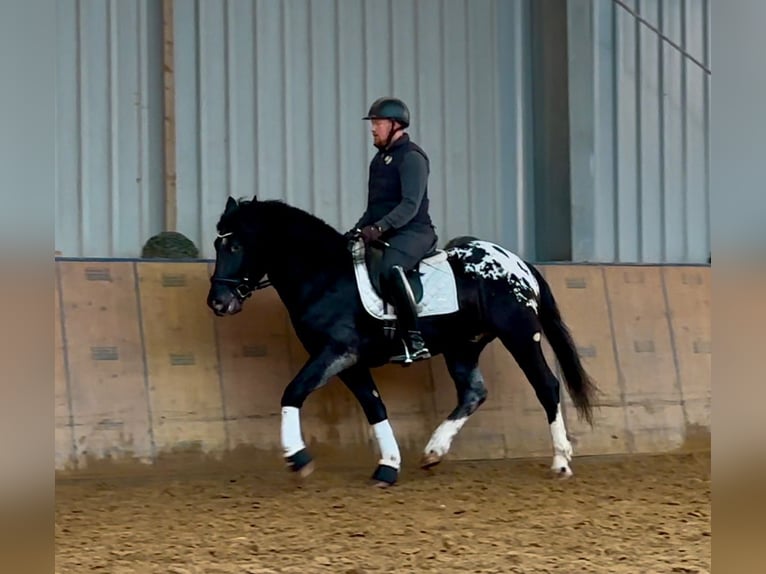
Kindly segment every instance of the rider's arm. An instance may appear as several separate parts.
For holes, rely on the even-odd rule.
[[[361,217],[353,227],[352,229],[360,229],[365,226],[369,224],[369,213],[368,215],[369,210],[366,210]]]
[[[376,223],[384,232],[390,229],[397,229],[405,225],[417,214],[426,190],[428,175],[428,167],[425,157],[416,151],[410,151],[403,159],[399,169],[402,192],[402,199],[398,205]]]

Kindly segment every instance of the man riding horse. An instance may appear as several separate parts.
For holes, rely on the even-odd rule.
[[[405,103],[397,98],[383,97],[374,101],[363,120],[370,120],[373,143],[378,151],[371,161],[369,169],[367,208],[355,226],[347,234],[347,238],[362,237],[366,245],[376,242],[385,242],[381,273],[381,286],[386,297],[395,308],[401,335],[408,351],[391,358],[392,362],[408,362],[423,359],[431,357],[417,324],[417,310],[405,274],[413,269],[437,245],[437,236],[429,214],[428,179],[430,168],[428,155],[411,140],[406,130],[410,123],[410,112]]]

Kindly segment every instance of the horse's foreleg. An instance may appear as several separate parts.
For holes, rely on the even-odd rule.
[[[321,387],[333,376],[354,364],[356,357],[351,354],[340,354],[333,352],[328,349],[317,355],[311,357],[285,389],[281,401],[281,442],[283,450],[283,455],[289,467],[304,476],[309,474],[313,468],[311,457],[302,438],[300,419],[300,410],[304,402],[311,393]]]
[[[487,390],[481,373],[478,366],[479,355],[487,342],[469,344],[466,348],[455,351],[448,351],[444,353],[445,362],[449,372],[455,383],[458,401],[457,405],[444,421],[436,428],[425,448],[422,464],[422,468],[429,468],[439,463],[448,452],[451,446],[452,441],[472,414],[483,404],[487,396]]]
[[[372,377],[369,369],[359,366],[354,366],[339,374],[339,378],[343,381],[358,400],[373,431],[377,442],[380,454],[380,459],[372,478],[380,486],[392,485],[396,482],[401,464],[401,456],[397,442],[387,416],[387,411]]]

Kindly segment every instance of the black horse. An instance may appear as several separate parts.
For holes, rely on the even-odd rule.
[[[311,357],[284,390],[282,398],[281,441],[288,466],[305,476],[314,467],[301,436],[300,410],[307,397],[336,374],[358,400],[377,439],[381,457],[372,478],[383,486],[396,482],[401,462],[400,451],[370,369],[387,363],[401,342],[392,333],[388,315],[376,314],[368,302],[377,295],[363,292],[365,274],[374,261],[364,254],[363,243],[356,244],[357,258],[342,234],[319,218],[279,201],[235,200],[230,197],[217,225],[216,258],[207,304],[219,316],[237,313],[253,290],[272,285],[288,311],[294,330]],[[455,436],[488,395],[478,364],[481,351],[497,337],[510,352],[532,385],[546,413],[552,437],[554,473],[564,478],[572,475],[570,464],[572,453],[560,407],[560,383],[545,361],[541,343],[541,331],[547,337],[562,369],[568,390],[579,415],[592,426],[592,400],[597,388],[584,369],[550,289],[538,270],[503,248],[468,236],[454,239],[420,264],[422,275],[410,274],[414,296],[421,306],[441,296],[443,312],[420,313],[419,324],[432,355],[442,354],[457,391],[457,406],[435,430],[425,449],[422,465],[425,469],[438,463],[448,451]],[[454,306],[442,303],[451,288]],[[441,287],[429,286],[428,277],[440,279]],[[374,272],[366,287],[375,285]],[[441,268],[435,263],[442,256]]]

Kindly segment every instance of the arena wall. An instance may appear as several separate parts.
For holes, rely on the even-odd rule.
[[[279,444],[279,400],[284,387],[306,358],[277,295],[271,288],[255,294],[237,317],[217,318],[205,306],[211,263],[61,259],[56,262],[56,471],[61,475],[150,470],[181,461],[206,465],[246,459],[250,464],[281,464]],[[563,405],[576,455],[671,452],[709,446],[711,400],[710,267],[702,266],[545,265],[540,268],[550,283],[587,367],[601,388],[594,429],[579,421],[565,392]],[[490,393],[487,401],[456,438],[450,456],[453,460],[547,456],[551,453],[550,437],[543,410],[510,354],[498,343],[487,348],[481,362]],[[406,460],[412,466],[433,429],[454,405],[454,389],[441,357],[406,368],[387,366],[374,371]],[[375,444],[359,406],[341,383],[335,379],[308,399],[302,420],[305,441],[323,463],[376,459]]]

